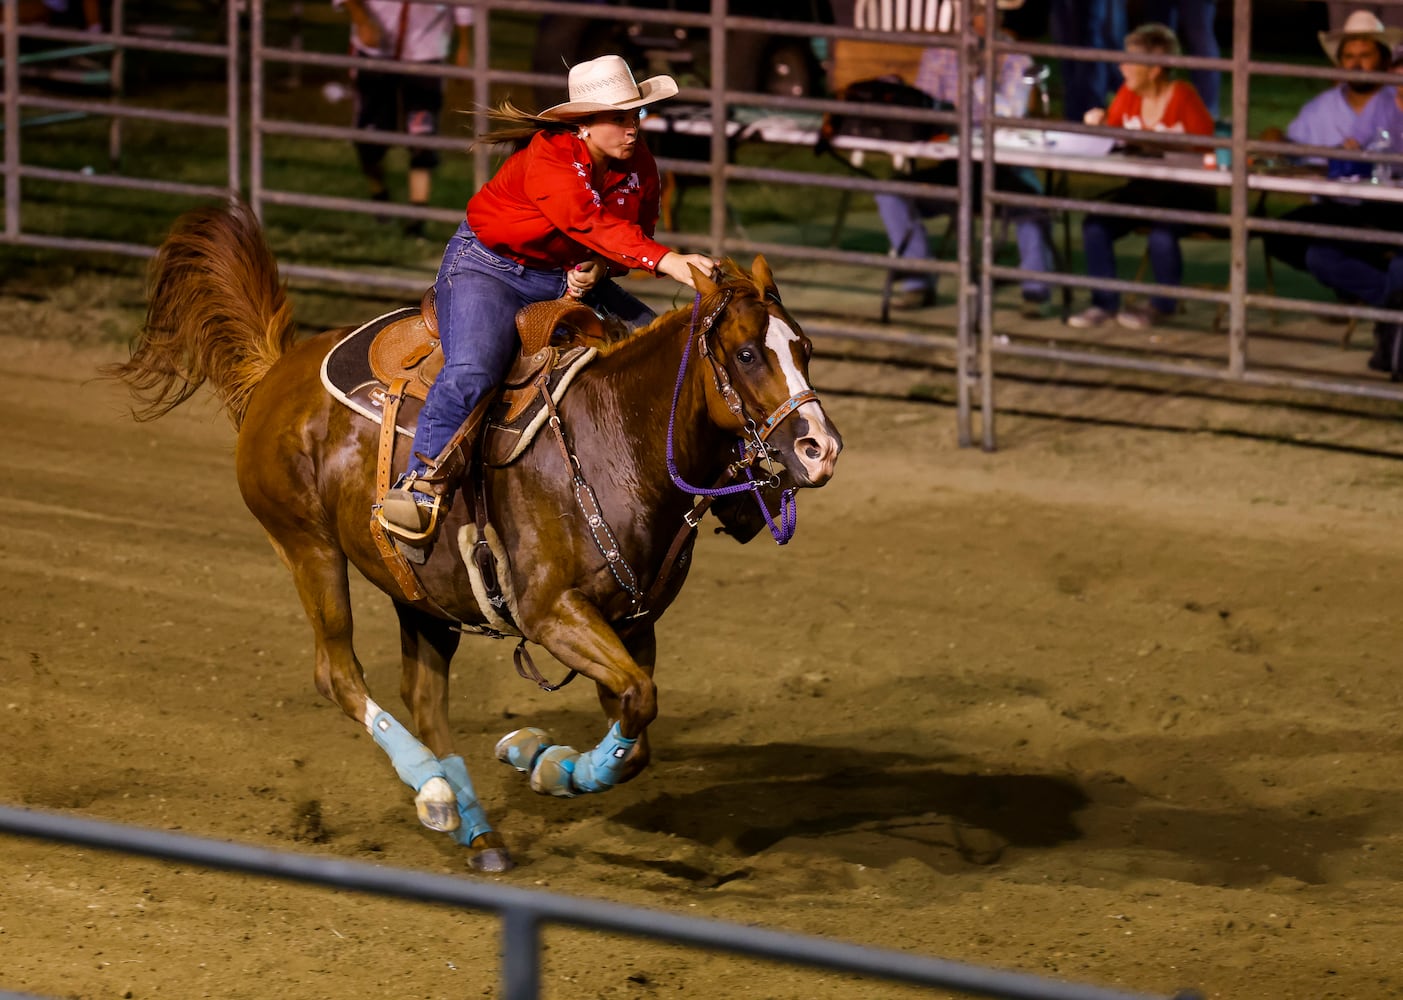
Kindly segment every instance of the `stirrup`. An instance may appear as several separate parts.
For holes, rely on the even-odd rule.
[[[441,490],[411,474],[402,477],[373,508],[375,520],[393,537],[412,546],[424,546],[431,542],[437,533],[444,500]]]

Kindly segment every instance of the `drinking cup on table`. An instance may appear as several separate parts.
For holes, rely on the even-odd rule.
[[[1385,162],[1376,162],[1372,164],[1370,179],[1373,184],[1392,184],[1393,165]],[[1380,128],[1376,133],[1374,138],[1366,148],[1368,152],[1385,153],[1389,152],[1392,144],[1392,138],[1388,129]]]

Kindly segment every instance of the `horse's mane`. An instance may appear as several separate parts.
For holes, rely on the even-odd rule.
[[[686,304],[662,314],[650,323],[634,330],[616,329],[606,321],[606,326],[610,331],[610,340],[598,348],[601,355],[608,355],[642,342],[655,335],[676,330],[678,319],[684,317],[689,322],[694,309],[699,320],[711,314],[720,305],[729,290],[733,303],[736,297],[749,295],[763,300],[764,290],[757,281],[730,258],[724,258],[711,278],[718,285],[714,292],[703,296],[699,308],[695,302],[695,296]]]

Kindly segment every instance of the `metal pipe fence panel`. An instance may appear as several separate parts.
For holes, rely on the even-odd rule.
[[[1247,244],[1271,234],[1389,243],[1393,235],[1256,216],[1248,196],[1340,197],[1346,187],[1323,178],[1262,175],[1248,169],[1248,157],[1339,155],[1362,162],[1403,163],[1403,154],[1352,152],[1269,141],[1248,135],[1249,89],[1270,77],[1388,82],[1391,76],[1252,57],[1251,0],[1233,0],[1232,52],[1222,58],[1128,56],[1124,53],[996,38],[992,18],[981,40],[967,21],[946,36],[804,23],[741,13],[718,1],[706,13],[591,6],[588,18],[700,32],[709,37],[705,86],[684,86],[678,98],[698,105],[702,131],[718,136],[729,131],[737,107],[762,115],[819,117],[853,109],[833,96],[760,93],[732,88],[727,40],[739,32],[797,36],[817,42],[886,41],[953,49],[970,79],[982,68],[989,89],[996,58],[1016,53],[1047,61],[1152,62],[1179,69],[1212,68],[1232,77],[1231,135],[1156,135],[1156,141],[1189,160],[1202,148],[1226,150],[1226,170],[1113,158],[1094,164],[1096,173],[1125,177],[1167,178],[1227,190],[1230,210],[1223,215],[1103,203],[1091,199],[993,190],[992,163],[1010,155],[997,147],[991,121],[977,119],[967,105],[953,112],[872,107],[871,117],[951,128],[970,139],[939,155],[953,159],[961,190],[982,174],[985,193],[981,202],[955,198],[954,257],[912,264],[918,273],[954,276],[957,304],[954,331],[959,441],[972,443],[974,413],[982,414],[983,446],[994,447],[994,387],[999,359],[1016,355],[992,307],[997,283],[1035,278],[1062,290],[1091,288],[1096,283],[1068,268],[1040,274],[998,264],[991,241],[1000,213],[1016,208],[1065,216],[1093,211],[1135,220],[1221,228],[1228,255],[1221,286],[1198,288],[1115,281],[1107,289],[1138,294],[1167,293],[1226,311],[1228,381],[1244,380],[1249,368],[1248,309],[1287,309],[1302,315],[1393,321],[1400,313],[1249,291]],[[452,223],[462,208],[396,205],[269,184],[269,140],[298,138],[351,143],[373,137],[365,130],[274,115],[267,79],[275,67],[354,69],[383,63],[306,45],[299,31],[275,45],[267,0],[252,0],[245,23],[231,4],[220,44],[181,39],[177,30],[151,35],[127,25],[118,2],[110,31],[97,35],[17,22],[16,4],[4,6],[5,241],[36,246],[104,247],[119,252],[151,252],[95,233],[69,238],[29,231],[20,215],[31,182],[164,192],[191,198],[246,195],[260,213],[266,206]],[[886,253],[753,237],[733,225],[725,208],[739,192],[756,185],[800,187],[849,197],[885,193],[928,199],[951,199],[951,189],[891,177],[793,167],[762,167],[736,162],[729,144],[713,140],[702,159],[659,156],[662,167],[707,182],[710,198],[704,231],[665,233],[679,245],[704,246],[717,255],[759,251],[800,264],[854,266],[880,275],[892,266]],[[102,115],[112,122],[114,147],[121,123],[139,121],[223,131],[227,137],[227,187],[113,173],[94,176],[25,161],[29,144],[20,123],[27,110],[52,115]],[[20,38],[63,44],[109,45],[119,59],[128,52],[167,53],[225,62],[227,98],[223,115],[140,106],[124,99],[89,100],[32,93],[24,85],[18,66]],[[476,108],[487,108],[494,88],[561,86],[563,74],[526,71],[493,59],[499,17],[582,16],[579,5],[558,0],[447,0],[476,12],[471,67],[399,65],[405,73],[469,84]],[[430,275],[386,268],[330,267],[312,260],[285,264],[286,273],[325,283],[413,290],[426,285]],[[931,324],[891,322],[872,326],[850,321],[847,335],[879,341],[949,343]],[[1135,132],[1032,117],[999,119],[1000,128],[1130,140]],[[379,132],[372,136],[393,145],[445,151],[463,148],[462,137]],[[1077,344],[1062,355],[1056,343],[1040,351],[1070,364],[1096,364],[1100,353]],[[1358,396],[1362,379],[1322,377],[1315,381],[1323,391]],[[1403,188],[1356,186],[1355,195],[1383,202],[1403,202]],[[1298,387],[1296,374],[1255,370],[1253,384]],[[1157,372],[1167,362],[1152,349],[1127,363]],[[1403,388],[1369,383],[1362,394],[1403,400]],[[476,183],[486,180],[490,153],[480,147],[473,155]],[[846,321],[836,316],[813,316],[810,327],[843,331]],[[1079,164],[1048,158],[1059,170],[1074,171]],[[919,144],[910,144],[910,156],[926,154]],[[247,74],[240,62],[247,41]],[[484,128],[474,115],[473,135]]]
[[[124,0],[113,0],[107,11],[109,22],[102,30],[80,30],[19,22],[16,3],[4,3],[4,173],[5,213],[4,242],[28,246],[102,250],[145,257],[153,250],[90,234],[68,237],[30,231],[22,221],[27,180],[85,187],[157,192],[194,198],[233,197],[241,191],[242,179],[239,46],[241,37],[237,4],[227,4],[224,43],[212,43],[128,33]],[[131,122],[150,122],[181,128],[205,129],[223,134],[227,155],[222,184],[176,182],[160,176],[135,177],[121,169],[123,124]],[[177,110],[127,101],[125,91],[126,55],[129,51],[172,54],[225,63],[223,114]],[[64,170],[25,161],[26,132],[47,124],[78,121],[88,118],[107,119],[109,131],[107,154],[114,168],[109,172]],[[107,90],[107,97],[81,96],[61,97],[32,92],[22,73],[21,41],[29,39],[65,45],[53,53],[71,59],[77,54],[110,54],[107,69],[95,75],[95,87]],[[25,119],[28,108],[49,113],[38,118]],[[170,151],[175,155],[179,144],[173,140]]]
[[[852,973],[882,981],[947,989],[998,1000],[1152,1000],[1145,995],[997,970],[900,952],[569,896],[411,870],[278,851],[114,823],[0,806],[0,830],[14,835],[261,876],[271,879],[342,889],[408,901],[461,907],[494,913],[503,921],[503,996],[511,1000],[535,1000],[540,994],[541,927],[552,924],[604,931],[800,966]],[[1197,994],[1184,991],[1178,1000],[1194,1000]]]

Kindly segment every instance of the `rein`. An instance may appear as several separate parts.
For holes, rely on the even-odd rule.
[[[731,384],[729,377],[707,346],[706,337],[732,298],[732,290],[727,290],[716,308],[707,316],[698,330],[698,318],[702,297],[700,292],[696,294],[669,415],[666,459],[669,475],[676,486],[692,495],[709,499],[751,491],[776,544],[784,545],[793,537],[797,523],[796,488],[783,489],[780,499],[780,524],[776,523],[761,495],[761,489],[779,487],[778,477],[772,474],[763,479],[756,479],[754,465],[770,458],[773,452],[766,442],[771,433],[790,415],[806,402],[817,399],[817,393],[811,388],[792,395],[778,407],[759,426],[746,412],[744,402]],[[674,449],[676,413],[689,362],[692,339],[695,333],[699,352],[709,360],[718,389],[730,410],[744,422],[744,432],[740,436],[738,460],[729,466],[716,487],[706,488],[687,483],[677,469]],[[723,485],[742,473],[747,477],[745,482]],[[694,528],[699,517],[688,517],[686,522]]]
[[[670,409],[667,434],[666,463],[670,478],[678,488],[702,499],[687,513],[648,593],[641,593],[637,576],[629,565],[576,458],[570,449],[544,375],[535,381],[548,413],[548,422],[565,465],[573,473],[575,498],[597,547],[618,584],[631,601],[630,619],[644,618],[666,588],[676,565],[687,558],[684,553],[712,499],[747,491],[752,493],[777,544],[784,545],[793,537],[797,522],[796,488],[781,491],[779,524],[771,515],[759,491],[780,485],[776,474],[758,480],[753,467],[774,453],[765,440],[784,420],[806,402],[818,398],[813,388],[792,395],[759,425],[746,413],[744,403],[706,344],[706,336],[733,296],[727,289],[719,305],[706,318],[699,331],[697,321],[702,296],[696,296]],[[683,480],[677,469],[674,450],[677,407],[687,371],[693,334],[698,334],[699,351],[710,360],[716,384],[730,410],[744,422],[745,433],[740,435],[737,460],[728,465],[714,487],[696,487]],[[517,673],[550,693],[566,685],[578,674],[573,668],[558,684],[551,684],[538,670],[525,648],[524,638],[513,654]],[[732,482],[743,473],[746,482]]]

